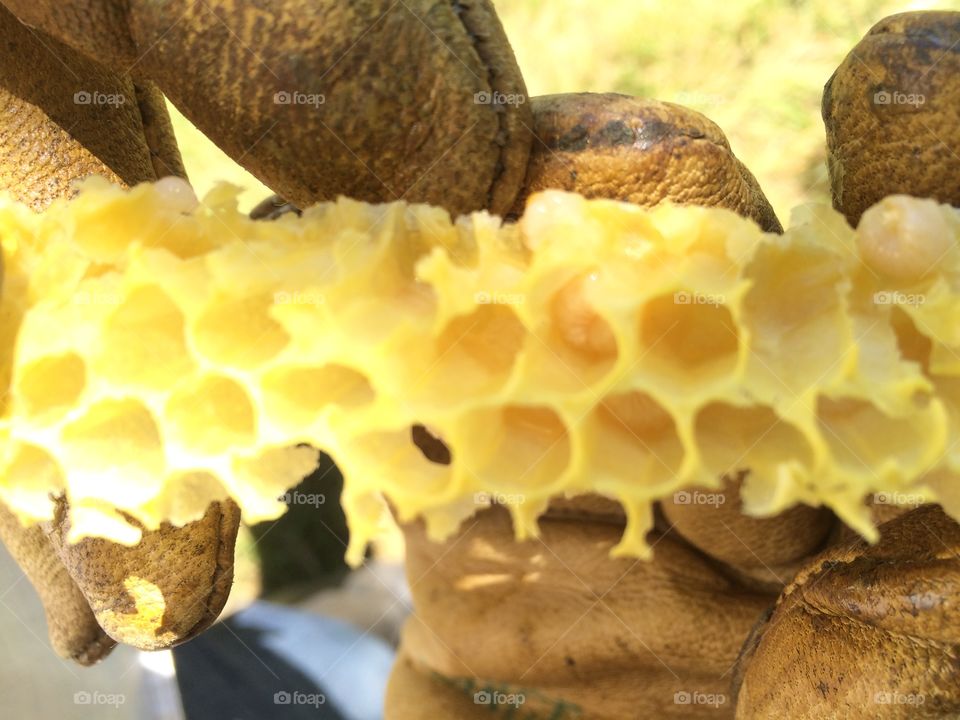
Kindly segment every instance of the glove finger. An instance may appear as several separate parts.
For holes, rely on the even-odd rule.
[[[864,719],[957,717],[960,712],[960,685],[956,658],[960,655],[960,615],[955,611],[960,603],[960,526],[935,506],[921,506],[881,526],[881,541],[873,547],[862,540],[832,548],[812,561],[785,590],[769,618],[754,630],[744,647],[735,678],[738,718],[792,717],[800,720],[833,717]]]
[[[86,598],[99,624],[114,640],[145,650],[164,649],[189,639],[208,627],[216,620],[226,602],[233,579],[234,552],[240,517],[239,510],[232,501],[211,504],[203,518],[180,527],[165,524],[156,530],[143,532],[141,542],[131,547],[98,538],[87,538],[75,543],[69,542],[70,521],[65,502],[60,504],[48,532],[54,550]]]
[[[96,64],[56,40],[21,24],[9,11],[0,6],[0,35],[6,44],[5,60],[0,69],[0,98],[5,110],[0,127],[0,190],[7,190],[17,199],[40,211],[56,198],[72,195],[74,181],[97,174],[123,186],[160,178],[153,160],[163,158],[164,174],[184,175],[169,125],[169,117],[158,93],[144,84],[139,92],[130,78]]]
[[[825,546],[840,523],[829,509],[797,505],[773,517],[757,518],[745,515],[742,510],[740,490],[742,479],[725,478],[723,487],[718,489],[694,488],[679,492],[661,502],[661,508],[666,519],[680,535],[702,552],[725,564],[741,575],[769,589],[779,590],[792,579],[802,564]]]
[[[865,210],[891,193],[931,198],[960,207],[960,185],[955,181],[960,172],[960,159],[954,150],[960,143],[960,82],[960,54],[955,51],[960,38],[960,12],[911,12],[890,16],[873,27],[842,63],[824,88],[822,113],[826,128],[828,161],[835,207],[855,226]]]
[[[124,13],[112,11],[109,0],[74,0],[57,4],[4,0],[18,16],[108,65],[135,68],[137,73],[152,80],[201,131],[277,193],[300,208],[341,195],[374,202],[404,199],[443,206],[456,214],[487,208],[501,214],[509,209],[523,179],[529,149],[531,117],[522,78],[491,0],[441,4],[428,0],[365,0],[358,2],[285,0],[265,5],[218,0],[202,3],[172,2],[129,2]]]
[[[723,132],[711,120],[696,112],[678,105],[614,94],[580,93],[533,98],[534,136],[524,187],[510,214],[521,215],[528,195],[549,188],[579,192],[589,198],[617,199],[650,206],[666,200],[682,204],[723,207],[753,219],[766,231],[781,232],[782,228],[755,177],[734,155]]]
[[[40,526],[24,527],[10,510],[0,503],[0,540],[36,590],[44,607],[51,645],[58,655],[85,665],[93,664],[109,654],[115,643],[99,626],[85,597],[60,561],[48,537]]]

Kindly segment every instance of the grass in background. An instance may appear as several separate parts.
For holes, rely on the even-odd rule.
[[[959,1],[853,0],[725,0],[497,0],[496,5],[512,43],[531,95],[585,91],[613,91],[680,103],[704,113],[724,130],[736,154],[755,173],[782,221],[787,222],[791,209],[802,203],[830,201],[825,161],[825,137],[819,109],[823,86],[848,53],[874,23],[888,15],[909,10],[960,9]]]
[[[680,103],[703,112],[722,127],[737,154],[757,176],[783,222],[793,207],[809,201],[828,201],[829,193],[824,158],[824,133],[820,116],[820,101],[823,85],[853,46],[875,22],[892,13],[918,9],[960,9],[960,0],[937,3],[921,0],[709,0],[495,0],[497,8],[510,37],[531,95],[585,91],[614,91]],[[270,191],[229,159],[174,110],[174,123],[190,177],[201,197],[217,180],[227,180],[245,188],[240,209],[249,209]]]

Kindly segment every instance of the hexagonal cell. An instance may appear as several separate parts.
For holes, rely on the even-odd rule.
[[[526,331],[514,312],[507,305],[479,305],[473,313],[452,319],[438,336],[423,358],[409,367],[410,391],[450,398],[451,403],[461,396],[492,392],[501,386],[509,377],[526,336]]]
[[[105,322],[102,334],[101,352],[97,359],[98,373],[116,383],[163,389],[167,388],[193,369],[193,362],[186,345],[184,316],[169,296],[160,287],[151,285],[134,289]]]
[[[657,296],[644,305],[641,315],[642,364],[657,374],[683,384],[708,380],[732,371],[736,366],[739,343],[739,332],[729,308],[710,299],[678,294]]]
[[[290,339],[283,327],[269,315],[274,299],[266,295],[225,299],[208,308],[199,319],[193,331],[196,348],[214,363],[239,368],[254,368],[273,358],[286,347]]]
[[[27,414],[34,416],[53,411],[65,411],[74,406],[82,394],[86,384],[86,367],[82,358],[75,353],[65,353],[57,355],[42,357],[32,362],[21,370],[16,385],[17,395]]]
[[[591,274],[583,278],[579,278],[568,283],[557,292],[551,305],[551,315],[559,333],[568,347],[595,358],[611,357],[617,353],[616,339],[610,325],[591,306],[587,297],[588,284],[597,276]]]
[[[279,517],[286,508],[280,497],[289,489],[299,484],[301,480],[317,467],[318,451],[305,445],[265,447],[249,455],[234,456],[231,474],[220,479],[243,510],[245,522],[254,523]]]
[[[524,366],[528,375],[535,377],[537,385],[549,391],[564,392],[581,392],[599,382],[615,366],[619,351],[617,340],[612,327],[591,305],[589,295],[591,283],[600,282],[596,274],[590,273],[567,282],[554,294],[544,313],[549,319],[549,325],[532,334],[526,348],[527,360]]]
[[[798,394],[844,368],[837,361],[849,348],[852,341],[849,314],[840,294],[844,279],[842,268],[834,255],[821,249],[800,247],[787,250],[772,245],[759,248],[746,274],[753,284],[743,300],[743,324],[749,329],[750,359],[747,371],[752,381],[778,394],[788,391]]]
[[[13,445],[11,460],[0,480],[0,484],[4,487],[7,502],[15,508],[27,511],[37,516],[42,516],[51,510],[50,497],[63,491],[65,487],[62,469],[56,460],[44,449],[32,444],[18,444]]]
[[[62,432],[60,448],[64,465],[68,470],[71,497],[103,497],[108,487],[110,496],[120,508],[130,503],[138,503],[153,496],[160,488],[165,467],[165,456],[158,426],[148,408],[135,399],[103,400],[90,407],[82,417],[66,426]]]
[[[891,307],[890,322],[896,336],[899,349],[903,358],[910,361],[918,363],[925,371],[929,370],[933,344],[930,338],[919,331],[911,317],[899,307]]]
[[[857,398],[829,398],[820,396],[817,401],[817,418],[824,438],[837,462],[856,472],[879,478],[885,466],[895,462],[908,474],[926,468],[927,463],[932,462],[938,443],[933,419],[928,411],[903,418],[890,417],[868,401]]]
[[[588,456],[590,479],[596,490],[612,495],[623,490],[624,483],[639,484],[650,487],[672,482],[681,468],[685,454],[673,417],[666,408],[650,395],[639,391],[610,395],[591,413],[582,425]]]
[[[463,465],[483,489],[493,491],[501,489],[506,493],[514,494],[524,487],[541,491],[556,483],[570,462],[571,442],[566,425],[560,416],[549,407],[509,405],[504,407],[474,412],[466,419],[464,434],[472,439],[464,448],[455,448],[454,464],[462,457]]]
[[[741,407],[719,402],[710,404],[700,409],[695,421],[695,436],[704,464],[711,475],[717,477],[726,474],[732,475],[748,469],[753,477],[774,483],[778,467],[791,462],[809,468],[814,458],[809,441],[799,429],[779,417],[770,407],[759,405]]]
[[[611,395],[603,399],[599,410],[610,422],[620,425],[629,432],[642,438],[650,438],[667,431],[675,431],[675,422],[671,414],[655,399],[647,393],[639,391]]]
[[[311,423],[328,405],[336,405],[346,408],[355,408],[374,400],[375,394],[366,377],[360,373],[343,365],[330,364],[322,367],[293,367],[276,369],[267,374],[262,383],[265,410],[270,416],[286,423],[301,424]]]
[[[377,492],[384,491],[392,498],[405,498],[407,502],[418,508],[428,505],[446,489],[453,476],[453,466],[435,463],[428,460],[412,440],[410,428],[401,430],[372,432],[359,435],[342,441],[342,452],[335,460],[346,478],[357,479],[353,492],[365,487]]]
[[[208,508],[208,502],[223,500],[229,496],[219,477],[205,471],[186,471],[173,473],[166,477],[162,491],[143,508],[144,514],[150,516],[137,518],[143,521],[162,519],[178,526],[200,519]]]
[[[233,448],[247,446],[256,439],[256,419],[254,409],[246,390],[234,380],[221,376],[206,376],[179,388],[168,401],[165,410],[165,432],[168,437],[194,452],[211,455],[221,454]]]

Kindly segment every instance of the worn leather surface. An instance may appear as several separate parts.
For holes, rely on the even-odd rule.
[[[829,509],[797,505],[774,517],[760,518],[747,516],[743,512],[739,494],[740,479],[726,479],[722,489],[692,488],[686,492],[669,497],[660,504],[667,521],[687,542],[726,566],[748,585],[778,591],[784,587],[811,556],[825,547],[840,524]],[[690,498],[697,495],[712,500],[706,504],[691,503]]]
[[[56,518],[46,529],[55,552],[87,600],[99,624],[114,640],[148,650],[167,648],[188,639],[214,622],[227,600],[233,576],[233,556],[239,521],[239,510],[233,502],[213,503],[202,519],[178,528],[166,525],[145,534],[139,545],[128,547],[98,538],[88,538],[75,543],[68,542],[69,524],[65,505],[61,504]]]
[[[495,506],[467,522],[459,535],[444,544],[429,543],[419,525],[406,527],[407,571],[416,609],[404,632],[402,646],[409,666],[450,679],[468,707],[474,704],[471,689],[490,687],[500,692],[526,695],[521,711],[544,717],[624,718],[629,717],[733,717],[727,686],[742,640],[776,594],[747,589],[710,559],[670,531],[653,534],[653,560],[612,559],[608,556],[624,528],[608,519],[543,519],[540,539],[516,543],[507,510]],[[400,700],[409,691],[401,677],[394,677],[388,697],[388,719],[426,718],[434,707],[424,698],[414,705]],[[685,694],[717,697],[716,705],[684,703]]]
[[[745,646],[734,689],[739,689],[736,718],[857,719],[955,718],[960,716],[960,526],[934,505],[911,511],[881,526],[881,541],[873,547],[861,540],[839,544],[812,561],[783,593],[770,617],[755,630]]]
[[[541,538],[517,544],[505,509],[483,511],[455,538],[441,545],[428,542],[419,524],[405,528],[408,574],[416,611],[405,629],[399,660],[388,690],[387,717],[393,720],[415,720],[437,716],[438,707],[456,706],[450,717],[473,717],[478,709],[472,693],[485,690],[525,698],[520,711],[526,717],[655,718],[733,717],[728,681],[743,639],[807,555],[823,545],[835,522],[831,513],[803,508],[763,521],[741,515],[737,485],[731,484],[720,507],[665,503],[651,561],[609,558],[626,524],[619,505],[596,495],[554,500],[541,521]],[[535,138],[524,189],[513,212],[521,212],[525,194],[552,187],[651,205],[663,200],[725,207],[753,218],[772,232],[782,229],[756,181],[731,152],[722,132],[709,120],[682,107],[620,95],[559,95],[534,100]],[[412,437],[427,457],[442,463],[436,439],[414,431]]]
[[[534,137],[524,188],[512,210],[513,215],[521,215],[528,195],[549,188],[576,191],[590,198],[612,198],[651,206],[667,199],[679,204],[724,207],[755,220],[763,229],[777,233],[783,230],[754,176],[734,155],[720,127],[699,113],[679,105],[611,93],[579,93],[538,97],[533,99]]]
[[[863,211],[889,194],[904,194],[930,198],[960,206],[960,153],[960,21],[960,12],[937,12],[895,14],[877,23],[846,58],[824,88],[822,112],[826,128],[828,159],[835,207],[845,214],[850,223],[856,226]]]
[[[85,665],[92,664],[106,655],[116,643],[99,626],[86,599],[61,562],[43,528],[38,525],[25,529],[9,510],[0,503],[0,540],[36,590],[44,607],[51,645],[58,655]]]
[[[35,5],[12,0],[6,4],[28,21],[105,64],[116,63],[155,83],[199,129],[273,190],[301,208],[342,194],[371,202],[404,199],[441,205],[456,214],[487,208],[502,215],[510,208],[522,182],[529,150],[532,121],[524,83],[490,0],[437,2],[433,0],[393,0],[244,2],[240,0],[149,2],[116,3],[109,0],[73,0]]]
[[[56,40],[21,24],[9,11],[0,6],[0,35],[5,43],[3,61],[0,65],[0,104],[4,109],[0,124],[0,190],[6,190],[38,211],[55,199],[71,194],[74,182],[95,173],[124,186],[160,177],[153,158],[164,158],[163,174],[185,175],[169,124],[168,115],[159,95],[146,84],[139,89],[130,78],[98,65]]]
[[[73,546],[65,542],[68,528],[63,511],[52,524],[23,528],[8,509],[0,507],[0,538],[34,585],[45,608],[51,642],[57,654],[88,665],[104,657],[118,640],[151,650],[182,641],[211,623],[224,605],[229,588],[239,513],[233,504],[213,505],[203,520],[181,529],[167,528],[145,533],[142,544],[130,548],[90,539]],[[0,97],[4,110],[0,118],[0,187],[37,210],[74,191],[74,181],[97,174],[123,186],[185,173],[162,95],[152,83],[134,79],[95,63],[44,33],[22,25],[6,8],[0,7],[0,34],[8,49],[0,66]],[[134,576],[145,581],[127,586]],[[140,606],[131,593],[140,593]]]

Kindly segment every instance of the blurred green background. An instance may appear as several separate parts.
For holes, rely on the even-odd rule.
[[[876,21],[895,12],[928,9],[960,9],[960,0],[940,2],[893,0],[600,0],[500,0],[495,3],[513,45],[531,95],[583,91],[615,91],[679,103],[704,113],[724,129],[734,150],[759,179],[779,216],[786,221],[792,208],[803,203],[828,199],[820,102],[823,85],[850,50]],[[240,207],[247,210],[270,192],[238,167],[175,112],[175,123],[191,179],[201,195],[217,180],[229,180],[245,188]]]

